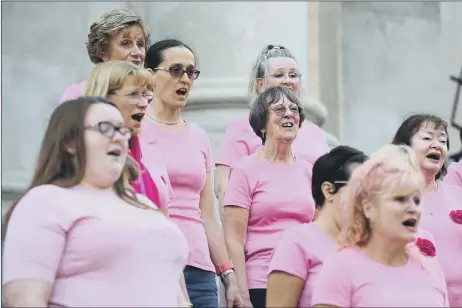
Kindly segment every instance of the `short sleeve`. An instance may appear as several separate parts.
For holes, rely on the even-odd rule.
[[[65,90],[60,99],[60,104],[64,103],[66,101],[73,100],[78,98],[84,95],[84,85],[80,84],[74,84],[65,89]]]
[[[206,173],[208,173],[214,170],[215,168],[215,164],[211,148],[211,144],[210,139],[206,133],[204,132],[202,133],[204,134],[203,141],[203,146],[205,157],[205,161]]]
[[[242,129],[238,121],[230,124],[227,128],[225,132],[224,138],[219,147],[218,152],[216,165],[220,165],[231,166],[237,161],[244,156],[250,155],[249,148],[245,142],[242,138],[245,134]]]
[[[47,281],[53,283],[61,260],[66,240],[66,233],[62,226],[62,220],[65,219],[60,217],[60,211],[53,202],[53,196],[57,192],[52,189],[48,189],[44,187],[37,187],[27,193],[17,204],[13,211],[8,224],[4,246],[3,267],[3,284],[16,280],[23,279],[38,279]]]
[[[352,284],[349,271],[348,270],[348,265],[343,262],[343,258],[339,255],[334,255],[331,259],[325,262],[315,283],[314,284],[313,289],[312,306],[321,304],[342,307],[352,307],[351,299],[352,293]]]
[[[274,251],[269,268],[268,274],[274,271],[281,271],[298,277],[304,280],[308,279],[309,256],[297,237],[299,234],[300,228],[291,229],[285,233],[279,242]]]
[[[251,196],[250,187],[247,175],[243,169],[239,168],[231,168],[229,176],[229,180],[226,189],[224,197],[224,203],[226,207],[228,205],[242,207],[250,210],[251,202]]]
[[[444,182],[449,184],[458,186],[462,189],[462,162],[457,162],[459,163],[451,163],[448,168],[447,173],[444,178],[443,180]]]

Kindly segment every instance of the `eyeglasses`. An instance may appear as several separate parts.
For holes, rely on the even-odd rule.
[[[298,72],[290,72],[288,73],[278,72],[271,75],[272,78],[283,80],[287,78],[291,80],[298,80],[301,78],[302,74]]]
[[[132,133],[134,131],[130,128],[125,126],[117,126],[111,123],[106,121],[103,121],[96,124],[92,125],[85,126],[86,129],[92,129],[98,131],[103,135],[109,138],[113,138],[114,137],[116,132],[118,132],[126,139],[124,140],[128,140],[132,137]]]
[[[299,115],[300,113],[300,109],[298,106],[294,105],[287,108],[287,107],[281,105],[274,108],[270,108],[270,110],[274,112],[277,116],[281,116],[285,114],[287,110],[288,108],[293,115]]]
[[[155,68],[154,71],[164,71],[169,72],[172,77],[175,78],[180,78],[186,73],[189,79],[194,80],[196,80],[199,76],[201,71],[190,68],[186,69],[186,70],[179,66],[173,66],[169,68]]]
[[[151,99],[153,95],[146,92],[138,93],[140,92],[135,92],[123,94],[124,93],[118,93],[111,91],[109,94],[111,95],[122,96],[126,97],[132,100],[139,100],[144,99],[150,102]]]

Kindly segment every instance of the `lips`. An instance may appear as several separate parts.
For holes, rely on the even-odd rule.
[[[144,117],[145,115],[145,113],[138,113],[134,114],[130,117],[134,120],[140,123]]]
[[[115,157],[119,157],[121,154],[121,150],[119,149],[112,149],[114,150],[110,150],[108,153],[107,151],[107,155]]]
[[[285,122],[287,123],[283,123],[281,126],[284,128],[293,128],[294,124],[295,123],[290,122]]]
[[[415,232],[417,224],[417,220],[413,218],[411,218],[402,222],[402,225],[408,229]]]
[[[181,89],[177,89],[175,92],[176,94],[181,96],[185,96],[188,92],[187,88],[179,88]]]
[[[437,162],[439,161],[441,157],[440,153],[434,152],[435,153],[430,153],[426,155],[426,158],[428,158]]]

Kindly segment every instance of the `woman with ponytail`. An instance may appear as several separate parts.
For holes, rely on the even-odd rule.
[[[338,239],[340,249],[324,265],[314,287],[312,302],[313,307],[448,307],[447,289],[443,273],[436,259],[425,256],[415,244],[421,214],[420,199],[425,183],[422,173],[408,160],[403,159],[403,146],[388,145],[377,152],[365,163],[354,170],[342,196],[342,201],[345,220]],[[406,150],[411,160],[415,161],[412,151]]]

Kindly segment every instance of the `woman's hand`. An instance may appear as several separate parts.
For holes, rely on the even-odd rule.
[[[227,275],[223,281],[224,287],[225,285],[226,303],[228,308],[238,307],[243,308],[252,307],[252,306],[249,299],[247,304],[241,296],[241,295],[238,288],[236,279],[234,273],[231,273]]]

